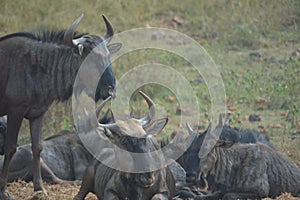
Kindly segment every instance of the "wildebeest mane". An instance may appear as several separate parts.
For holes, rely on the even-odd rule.
[[[66,31],[67,30],[55,30],[43,29],[45,30],[41,30],[34,32],[18,32],[7,35],[0,38],[0,42],[4,40],[9,39],[15,37],[23,37],[38,41],[48,43],[53,43],[62,44],[64,40],[64,35]],[[75,32],[74,35],[74,39],[78,38],[84,35],[89,34],[87,33],[81,33]]]

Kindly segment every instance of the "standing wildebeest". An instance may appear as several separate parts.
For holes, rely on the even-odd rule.
[[[104,199],[110,200],[113,199],[141,199],[146,200],[171,199],[175,189],[175,184],[173,178],[173,176],[168,167],[166,167],[153,171],[137,173],[119,171],[109,167],[95,159],[88,167],[83,178],[80,190],[74,198],[76,200],[83,200],[89,191],[95,193],[99,200]],[[100,127],[104,128],[104,133],[109,139],[113,143],[118,147],[129,152],[136,153],[149,153],[158,150],[159,146],[152,134],[161,132],[167,122],[167,118],[150,122],[154,115],[155,108],[152,101],[148,96],[141,92],[140,93],[147,101],[150,111],[146,116],[140,119],[131,118],[126,120],[118,120],[114,123],[108,124],[99,124]],[[130,165],[137,166],[141,165],[151,167],[151,161],[146,158],[139,159],[139,162],[133,158],[123,158],[116,152],[106,157],[108,159],[117,160],[118,165],[122,165],[129,162]],[[106,99],[100,107],[103,107],[104,105],[109,99]]]
[[[91,54],[98,57],[97,62],[92,67],[97,68],[99,72],[104,72],[98,83],[95,99],[102,98],[104,99],[112,94],[115,88],[115,79],[112,71],[109,57],[109,53],[115,52],[120,49],[121,44],[107,45],[113,35],[113,29],[111,24],[105,16],[103,16],[106,26],[107,32],[105,37],[93,35],[75,33],[75,30],[84,15],[81,15],[70,27],[67,31],[46,31],[40,34],[30,33],[14,33],[0,38],[0,58],[1,62],[0,67],[0,116],[7,115],[7,135],[5,145],[5,158],[0,177],[0,196],[2,200],[8,198],[5,192],[9,164],[16,150],[18,134],[23,118],[29,119],[30,125],[30,130],[34,163],[33,167],[34,173],[34,191],[41,190],[46,193],[42,185],[40,166],[40,154],[42,150],[41,139],[41,132],[43,117],[51,104],[56,101],[64,101],[70,98],[77,73],[81,64],[88,55]]]
[[[218,196],[215,198],[232,199],[260,199],[266,197],[270,197],[274,198],[285,192],[295,195],[300,195],[300,169],[285,155],[277,151],[262,143],[257,143],[247,144],[237,143],[227,140],[218,140],[210,152],[200,158],[199,167],[199,176],[207,188],[213,192],[218,192]],[[206,134],[210,134],[210,127],[207,132],[199,136],[199,146],[203,146],[205,141],[204,139]],[[222,118],[216,128],[212,133],[213,135],[222,129]],[[194,134],[192,129],[188,126],[189,131]]]

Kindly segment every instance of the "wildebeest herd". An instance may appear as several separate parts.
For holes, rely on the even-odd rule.
[[[6,192],[6,183],[17,180],[34,181],[34,191],[41,191],[47,195],[43,187],[42,180],[51,184],[67,182],[80,181],[81,187],[74,199],[84,199],[88,192],[92,192],[100,199],[171,199],[176,197],[186,199],[260,199],[266,197],[275,197],[286,191],[296,196],[300,196],[300,169],[287,156],[280,152],[270,143],[268,139],[254,130],[239,130],[223,124],[222,114],[218,124],[214,129],[210,125],[203,134],[193,130],[187,122],[187,131],[193,139],[188,149],[175,161],[157,170],[135,173],[120,171],[109,167],[98,160],[86,149],[78,135],[71,131],[62,131],[41,141],[41,131],[43,116],[53,102],[68,100],[72,94],[75,79],[81,64],[90,53],[94,53],[99,58],[93,67],[102,74],[96,88],[96,94],[87,94],[96,101],[103,99],[96,113],[100,113],[104,106],[115,94],[116,85],[109,55],[121,49],[121,44],[109,44],[114,33],[111,23],[103,14],[107,32],[104,37],[82,33],[75,31],[83,16],[82,14],[67,30],[57,31],[43,31],[39,33],[33,33],[23,32],[10,34],[0,38],[0,56],[1,60],[0,89],[0,116],[5,116],[0,119],[0,152],[5,158],[1,160],[0,193],[0,199],[11,199]],[[131,118],[124,120],[116,120],[110,108],[99,120],[97,128],[82,136],[94,142],[101,139],[99,134],[121,149],[135,153],[147,153],[159,150],[162,146],[155,136],[160,133],[168,122],[167,118],[154,120],[155,108],[154,102],[147,95],[140,91],[142,96],[148,104],[149,110],[145,116],[139,119]],[[16,144],[23,118],[29,119],[30,125],[31,144],[20,146]],[[217,132],[221,132],[220,137],[215,136],[216,144],[208,154],[202,155],[201,148],[204,144],[206,135],[214,136]],[[115,149],[102,147],[100,157],[122,163]],[[144,166],[150,166],[151,159],[143,159]],[[131,159],[130,165],[134,166],[139,165],[138,161]]]

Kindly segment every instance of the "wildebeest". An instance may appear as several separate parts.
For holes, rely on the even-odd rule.
[[[199,184],[200,178],[199,180],[200,161],[199,154],[203,139],[203,136],[206,135],[211,125],[211,123],[205,132],[193,133],[195,137],[188,149],[184,153],[177,161],[181,164],[186,171],[186,182],[190,185],[194,185]],[[219,139],[226,141],[231,141],[237,143],[262,143],[270,147],[275,149],[274,145],[270,143],[267,137],[261,134],[255,130],[245,129],[241,129],[233,128],[228,125],[224,125],[221,132]]]
[[[43,150],[41,154],[41,173],[43,181],[44,181],[50,184],[65,183],[72,183],[74,180],[76,185],[80,179],[81,180],[88,164],[92,161],[93,157],[84,146],[81,139],[95,141],[100,140],[97,131],[92,131],[80,138],[78,136],[74,131],[64,130],[43,140]],[[8,182],[19,180],[29,181],[33,181],[33,173],[32,169],[33,161],[31,147],[30,143],[18,147],[14,157],[12,158],[8,174]],[[175,179],[176,185],[182,185],[185,181],[185,172],[181,166],[175,161],[168,165]],[[112,113],[109,108],[106,113],[101,118],[99,122],[103,124],[110,123],[112,120]],[[2,123],[0,117],[0,127],[6,127],[6,122]],[[6,131],[0,133],[0,138],[6,136]],[[4,142],[0,142],[0,147],[4,146]],[[3,158],[0,162],[1,167],[3,164]]]
[[[274,149],[276,149],[274,145],[271,143],[266,135],[262,134],[256,130],[254,129],[248,129],[234,128],[228,125],[224,125],[220,136],[220,140],[228,140],[237,143],[262,143]]]
[[[97,160],[93,160],[88,167],[83,178],[80,190],[74,198],[76,200],[80,200],[84,198],[88,192],[94,192],[99,199],[154,199],[170,199],[173,195],[175,188],[173,176],[168,167],[163,168],[155,171],[148,171],[140,173],[124,172],[109,167]],[[153,102],[148,96],[141,92],[140,93],[147,102],[150,110],[146,116],[140,119],[131,118],[126,120],[118,120],[110,124],[99,124],[100,127],[104,128],[104,133],[112,143],[114,143],[117,147],[133,153],[148,153],[157,150],[159,146],[156,140],[152,135],[154,133],[159,133],[164,127],[167,122],[167,118],[159,120],[152,121],[155,111]],[[123,162],[129,162],[129,164],[136,167],[140,165],[147,166],[151,165],[150,160],[146,159],[142,159],[138,161],[133,158],[129,158],[130,161],[121,157],[117,151],[106,158],[116,160],[121,165],[126,164]],[[105,105],[106,101],[103,102]]]
[[[120,44],[107,45],[113,35],[113,29],[111,24],[107,18],[103,15],[106,26],[107,32],[104,37],[93,35],[76,33],[75,30],[84,15],[81,15],[67,30],[59,31],[45,31],[41,33],[27,33],[23,32],[10,34],[0,38],[0,103],[0,116],[7,115],[7,135],[5,144],[5,158],[0,177],[0,196],[2,200],[7,198],[5,191],[10,160],[11,160],[16,150],[18,134],[23,118],[29,119],[34,165],[34,191],[42,190],[46,194],[42,184],[40,168],[40,154],[42,150],[41,139],[41,131],[43,116],[53,102],[66,101],[72,94],[73,85],[79,68],[89,54],[99,57],[92,67],[97,68],[101,75],[104,70],[103,76],[100,78],[95,97],[95,101],[100,98],[104,99],[113,94],[115,87],[115,79],[111,68],[111,64],[109,54],[118,51],[121,46]]]
[[[208,189],[219,194],[216,198],[231,199],[260,199],[266,197],[271,197],[273,198],[285,192],[295,195],[300,195],[300,169],[285,155],[277,150],[275,150],[262,143],[257,143],[247,144],[237,143],[227,140],[218,140],[213,148],[207,155],[203,155],[200,159],[199,168],[199,176],[203,181]],[[203,145],[204,139],[206,134],[210,134],[211,130],[209,129],[206,133],[199,135],[198,145]],[[222,129],[222,119],[219,124],[211,133],[214,134]],[[189,127],[189,131],[193,134],[193,130]]]
[[[85,169],[90,161],[92,160],[92,156],[84,146],[75,131],[64,130],[43,140],[42,144],[43,146],[43,150],[41,154],[41,173],[43,181],[44,181],[50,184],[55,184],[68,181],[81,180],[83,176]],[[33,157],[31,149],[31,144],[25,144],[17,147],[17,151],[11,161],[8,173],[8,182],[19,180],[29,181],[33,181]],[[109,109],[99,121],[101,123],[109,123],[111,119],[111,113]],[[91,132],[84,137],[88,137],[91,140],[97,140],[99,137],[96,132]],[[6,138],[6,129],[3,129],[0,134],[0,138]],[[2,127],[6,128],[6,121],[2,122],[0,117],[0,131]],[[0,148],[3,149],[5,145],[4,141],[0,139]],[[3,158],[0,162],[1,168],[3,164]]]
[[[84,171],[88,164],[92,159],[92,155],[86,150],[82,144],[80,139],[76,133],[72,131],[65,130],[47,138],[42,142],[43,148],[41,155],[41,174],[43,181],[44,181],[50,184],[54,184],[61,183],[67,181],[81,180],[83,176]],[[27,144],[18,147],[16,152],[14,156],[11,161],[10,166],[8,173],[8,182],[17,181],[17,180],[32,181],[33,179],[33,158],[31,148],[31,144]],[[97,137],[97,134],[90,134],[89,137]],[[0,160],[0,166],[4,165],[3,164],[3,160]]]

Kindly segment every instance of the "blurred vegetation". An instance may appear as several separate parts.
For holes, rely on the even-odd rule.
[[[82,12],[86,15],[78,27],[78,31],[96,34],[105,34],[105,26],[99,14],[105,14],[113,24],[116,33],[134,28],[145,27],[161,27],[175,29],[192,37],[206,49],[218,66],[225,84],[228,109],[232,112],[231,125],[255,128],[270,135],[271,140],[300,163],[300,156],[292,152],[299,152],[300,146],[300,26],[300,1],[296,0],[246,0],[242,1],[224,0],[197,1],[193,0],[179,1],[168,0],[164,1],[152,0],[148,1],[118,0],[99,1],[95,0],[84,1],[74,0],[61,0],[43,1],[33,0],[21,1],[1,0],[0,5],[0,36],[14,32],[36,30],[47,27],[56,29],[68,27]],[[200,124],[206,126],[209,111],[210,97],[207,91],[206,85],[201,83],[201,79],[185,61],[168,54],[138,51],[128,55],[125,59],[117,60],[113,65],[113,69],[118,79],[130,69],[149,60],[172,66],[177,70],[186,75],[201,103],[200,108],[202,116]],[[73,122],[71,108],[71,102],[53,105],[45,118],[44,129],[44,136],[53,134],[63,129],[73,129]],[[178,126],[178,119],[171,120],[177,117],[179,103],[172,99],[173,93],[167,89],[153,85],[142,87],[145,92],[154,98],[155,102],[163,107],[171,119],[170,126]],[[137,108],[145,106],[138,97],[133,96],[131,103],[139,115],[144,113]],[[22,133],[18,143],[28,142],[28,125],[26,121],[22,128]],[[254,113],[262,116],[261,121],[257,122],[249,122],[247,116]],[[173,130],[167,126],[167,131]]]

